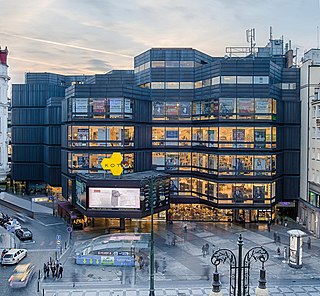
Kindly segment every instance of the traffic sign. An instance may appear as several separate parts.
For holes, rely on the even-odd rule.
[[[56,243],[58,245],[62,244],[61,243],[61,240],[57,240]]]
[[[67,227],[67,232],[70,233],[72,232],[72,227],[68,226],[70,227]]]
[[[61,235],[59,234],[56,235],[56,240],[59,241],[61,241]]]

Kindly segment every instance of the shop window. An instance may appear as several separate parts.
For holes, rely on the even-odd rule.
[[[166,170],[178,170],[179,164],[179,153],[168,153],[170,152],[166,153]]]
[[[167,126],[165,133],[165,138],[167,147],[168,146],[178,146],[179,136],[179,131],[178,127],[172,128],[168,128]]]
[[[179,134],[180,146],[190,146],[191,142],[191,128],[186,128],[180,127],[179,130]]]
[[[152,155],[152,165],[155,166],[164,166],[165,164],[165,153],[161,152],[153,152]]]

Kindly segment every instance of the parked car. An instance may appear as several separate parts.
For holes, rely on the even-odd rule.
[[[15,232],[16,235],[21,241],[32,240],[33,236],[32,232],[27,228],[20,228],[22,229],[17,229]]]
[[[11,220],[4,224],[4,228],[8,230],[8,231],[15,232],[17,230],[22,228],[20,223],[15,219],[14,219],[12,220]]]
[[[27,256],[27,250],[25,249],[11,249],[3,256],[2,260],[2,264],[15,264],[21,261],[21,260]]]
[[[9,250],[10,249],[3,249],[0,256],[0,263],[2,263],[2,260],[4,256]]]
[[[32,263],[28,263],[26,264],[20,264],[15,268],[13,273],[10,277],[8,281],[11,288],[19,288],[26,287],[31,280],[33,276],[35,273],[35,265],[31,264]]]

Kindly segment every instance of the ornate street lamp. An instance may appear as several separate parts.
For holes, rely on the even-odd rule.
[[[150,281],[149,296],[155,296],[154,281],[154,228],[153,221],[154,209],[157,204],[157,200],[163,201],[165,199],[164,190],[164,184],[163,177],[160,175],[154,176],[153,174],[152,176],[144,178],[141,181],[142,194],[140,196],[141,201],[144,201],[149,204],[150,208],[151,223],[150,240]]]
[[[264,263],[269,259],[269,255],[265,248],[261,247],[254,247],[247,251],[243,258],[242,250],[243,246],[243,241],[241,233],[238,239],[238,261],[235,255],[231,250],[224,248],[214,252],[211,258],[211,263],[213,264],[215,269],[213,275],[213,287],[210,296],[222,296],[221,288],[221,284],[218,271],[218,267],[220,264],[229,263],[229,274],[230,278],[229,287],[229,296],[250,296],[249,288],[251,263],[254,261],[260,261],[261,263],[259,284],[256,290],[256,295],[265,296],[269,295],[266,286],[266,281]]]

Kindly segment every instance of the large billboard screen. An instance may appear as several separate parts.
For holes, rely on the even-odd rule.
[[[140,188],[89,188],[89,208],[101,208],[122,209],[140,209]]]

